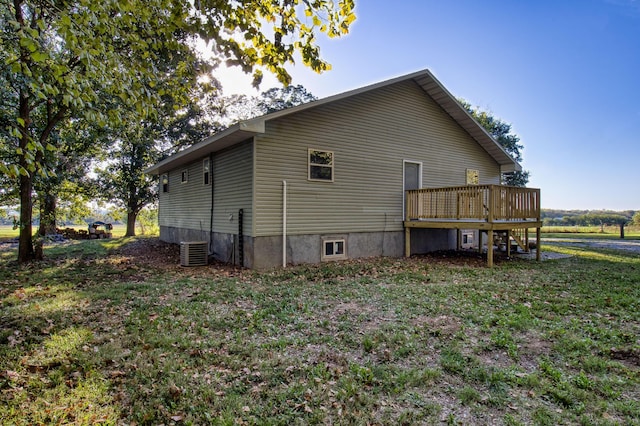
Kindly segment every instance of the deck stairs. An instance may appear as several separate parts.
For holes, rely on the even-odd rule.
[[[494,237],[494,244],[503,250],[506,250],[507,239],[507,235],[509,235],[509,242],[511,245],[511,250],[519,248],[524,252],[529,252],[526,241],[526,229],[512,229],[508,233],[505,231],[499,232],[498,231]]]
[[[514,229],[510,231],[510,235],[511,239],[515,241],[520,248],[525,252],[529,252],[529,248],[527,245],[526,238],[526,234],[527,230],[525,229]]]

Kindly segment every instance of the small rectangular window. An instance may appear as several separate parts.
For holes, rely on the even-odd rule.
[[[203,184],[205,185],[209,185],[210,183],[210,162],[208,158],[204,160],[203,161]]]
[[[187,183],[188,181],[188,170],[183,170],[181,173],[181,182],[183,183]]]
[[[330,151],[323,151],[312,149],[308,149],[308,180],[333,182],[334,178],[334,154]]]
[[[164,174],[161,176],[161,180],[162,192],[164,193],[169,192],[169,178],[168,174]]]
[[[466,169],[466,184],[469,185],[478,185],[479,183],[479,171],[474,169]]]
[[[327,238],[322,238],[322,251],[321,260],[324,261],[346,259],[346,244],[345,239]]]

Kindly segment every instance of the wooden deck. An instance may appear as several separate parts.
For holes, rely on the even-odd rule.
[[[405,255],[410,257],[410,228],[455,229],[475,229],[487,233],[488,246],[493,247],[494,236],[506,237],[506,248],[509,255],[511,247],[510,241],[515,240],[523,249],[528,250],[528,231],[535,227],[537,240],[536,259],[540,261],[540,229],[542,225],[540,217],[540,189],[516,187],[500,185],[471,185],[458,187],[428,188],[406,191],[406,203],[404,224],[405,230]],[[493,249],[488,249],[487,260],[489,266],[493,266]]]

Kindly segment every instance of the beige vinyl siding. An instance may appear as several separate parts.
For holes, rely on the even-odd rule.
[[[252,142],[248,141],[228,149],[215,153],[211,169],[214,188],[214,231],[224,233],[238,233],[238,209],[244,208],[244,235],[251,235],[252,223],[252,174],[253,161]],[[169,192],[163,193],[160,183],[160,201],[159,222],[161,226],[198,230],[208,232],[210,228],[212,186],[203,184],[203,158],[183,168],[174,169],[169,172]],[[181,183],[182,170],[188,170],[188,182]]]
[[[210,194],[211,186],[203,184],[203,169],[202,159],[186,166],[172,170],[168,173],[169,177],[169,192],[162,193],[162,186],[160,186],[159,221],[160,226],[209,231],[210,203]],[[181,177],[184,170],[188,171],[188,182],[182,184]]]
[[[215,186],[214,207],[214,232],[237,234],[238,230],[238,210],[243,209],[244,216],[243,227],[243,234],[252,236],[252,227],[253,157],[253,142],[249,140],[231,148],[215,153],[213,164],[213,182]]]
[[[403,160],[422,162],[422,180],[424,188],[465,184],[467,167],[479,170],[480,183],[499,183],[499,165],[447,114],[413,81],[405,81],[268,122],[266,134],[256,137],[256,171],[255,180],[256,236],[276,235],[282,232],[282,180],[288,180],[287,234],[337,234],[349,232],[402,231]],[[312,182],[307,180],[308,148],[334,152],[334,182]]]

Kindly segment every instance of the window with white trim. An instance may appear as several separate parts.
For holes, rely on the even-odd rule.
[[[334,178],[334,153],[330,151],[325,151],[309,148],[308,151],[308,180],[315,181],[333,182]]]
[[[181,183],[187,183],[188,181],[188,170],[186,169],[181,172]]]
[[[342,238],[322,238],[322,247],[321,260],[324,261],[346,259],[346,240]]]
[[[208,186],[211,182],[210,177],[210,162],[209,158],[203,160],[203,184]]]

